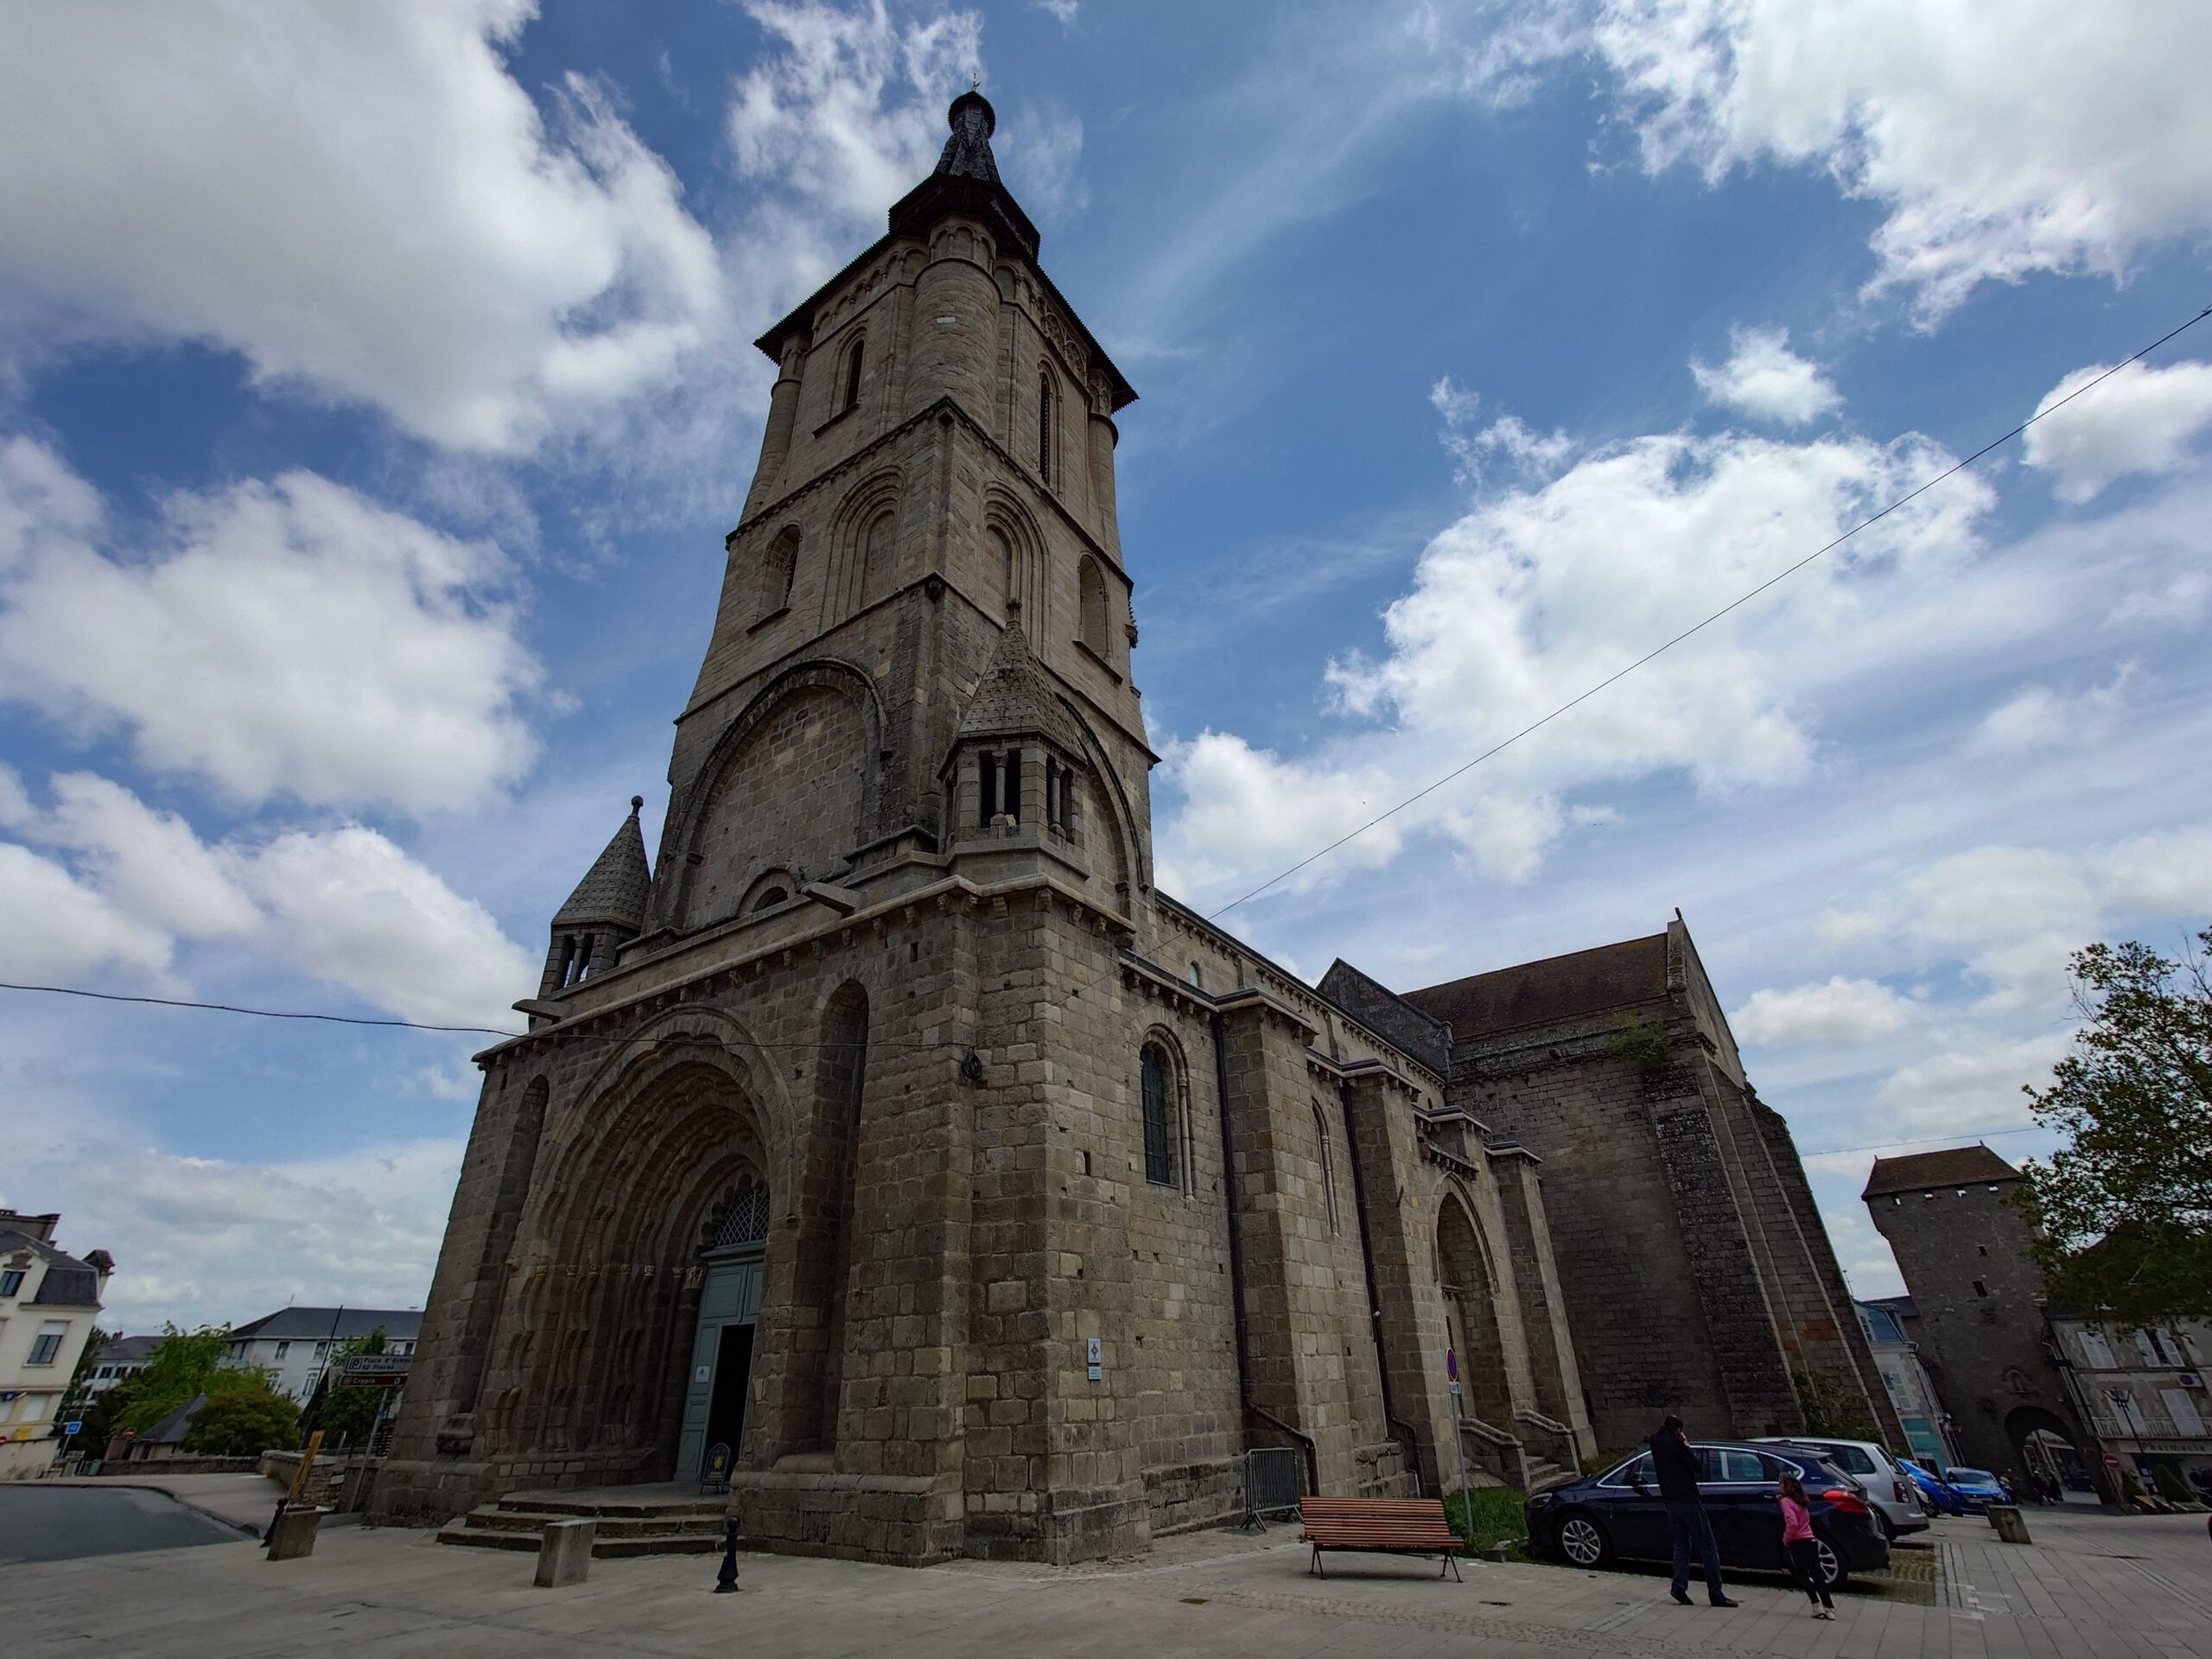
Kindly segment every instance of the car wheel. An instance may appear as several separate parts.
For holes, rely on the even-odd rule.
[[[1581,1568],[1597,1568],[1609,1564],[1613,1552],[1602,1525],[1592,1516],[1580,1511],[1569,1514],[1560,1522],[1556,1534],[1559,1549],[1569,1562]]]
[[[1849,1570],[1842,1556],[1827,1536],[1815,1532],[1816,1568],[1823,1586],[1832,1592],[1844,1588],[1848,1582]]]

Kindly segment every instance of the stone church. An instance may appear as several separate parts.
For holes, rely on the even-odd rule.
[[[1558,1178],[1608,1136],[1679,1137],[1667,1090],[1637,1083],[1588,1123],[1504,1107],[1539,1060],[1497,1062],[1491,1036],[1374,984],[1311,988],[1154,887],[1146,731],[1131,663],[1137,636],[1116,520],[1115,417],[1136,395],[1039,264],[1039,233],[997,175],[990,104],[965,93],[937,169],[891,209],[887,232],[759,342],[779,368],[757,469],[728,552],[710,645],[676,731],[664,829],[650,867],[635,808],[557,915],[529,1032],[480,1056],[486,1079],[377,1508],[386,1518],[439,1519],[516,1489],[696,1481],[712,1447],[729,1449],[732,1509],[753,1544],[915,1564],[969,1554],[1065,1561],[1142,1549],[1152,1536],[1241,1516],[1248,1448],[1294,1452],[1308,1491],[1435,1494],[1460,1476],[1523,1485],[1576,1465],[1632,1433],[1662,1403],[1749,1432],[1800,1426],[1778,1371],[1825,1315],[1787,1301],[1789,1274],[1699,1265],[1713,1228],[1772,1268],[1746,1205],[1789,1211],[1823,1292],[1840,1285],[1778,1118],[1748,1131],[1786,1181],[1697,1194],[1694,1158],[1643,1176],[1649,1205],[1607,1210],[1639,1177],[1569,1185],[1579,1213],[1563,1226]],[[1605,1300],[1681,1269],[1662,1314],[1636,1324],[1658,1370],[1637,1398]],[[1684,1054],[1707,1058],[1694,1019],[1677,1033]]]

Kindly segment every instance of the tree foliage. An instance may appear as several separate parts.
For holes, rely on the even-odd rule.
[[[2178,962],[2137,943],[2092,945],[2070,959],[2076,1004],[2086,1021],[2047,1090],[2027,1090],[2037,1122],[2059,1133],[2063,1143],[2047,1162],[2028,1161],[2015,1200],[2040,1230],[2034,1253],[2050,1298],[2067,1309],[2100,1312],[2135,1328],[2182,1319],[2212,1317],[2212,926]]]
[[[1832,1438],[1877,1441],[1881,1440],[1864,1391],[1829,1374],[1802,1368],[1792,1368],[1791,1376],[1808,1433]]]
[[[216,1380],[217,1389],[194,1414],[180,1451],[200,1457],[252,1457],[270,1449],[289,1449],[298,1443],[298,1411],[292,1400],[270,1386],[258,1372],[232,1371]]]
[[[357,1355],[377,1355],[389,1352],[389,1341],[381,1325],[366,1335],[340,1342],[334,1348],[325,1377],[327,1385],[320,1394],[314,1412],[315,1425],[324,1431],[327,1448],[365,1446],[379,1414],[391,1402],[390,1389],[331,1386],[342,1375],[345,1361]]]
[[[118,1402],[113,1416],[113,1431],[130,1429],[141,1434],[215,1382],[228,1350],[227,1327],[202,1327],[188,1333],[171,1325],[165,1326],[165,1338],[154,1350],[144,1367],[117,1389],[110,1397],[129,1395]]]

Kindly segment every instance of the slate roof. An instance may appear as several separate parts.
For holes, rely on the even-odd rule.
[[[95,1361],[95,1365],[139,1363],[149,1359],[153,1352],[166,1338],[163,1334],[118,1337],[105,1344],[100,1349]]]
[[[1022,627],[1011,622],[1004,630],[961,718],[955,740],[1033,733],[1052,740],[1069,758],[1078,757],[1084,752],[1081,732],[1031,652]]]
[[[632,797],[631,814],[556,915],[553,926],[601,923],[616,925],[635,931],[643,927],[649,902],[651,878],[639,819],[643,797]]]
[[[43,1240],[13,1229],[0,1229],[0,1259],[26,1249],[41,1258],[47,1267],[28,1305],[69,1307],[99,1307],[101,1272],[94,1262],[79,1259]],[[111,1264],[102,1252],[93,1254]]]
[[[2019,1172],[1984,1145],[1978,1145],[1875,1160],[1861,1199],[1906,1192],[2018,1180]]]
[[[1668,988],[1668,935],[1664,932],[1504,969],[1402,994],[1405,1002],[1449,1026],[1458,1042],[1522,1027],[1545,1025],[1644,1002],[1666,995]]]
[[[1402,1048],[1440,1074],[1449,1076],[1452,1030],[1445,1022],[1416,1007],[1363,972],[1338,957],[1316,986],[1321,995],[1364,1025]]]
[[[382,1310],[368,1308],[291,1306],[231,1329],[230,1340],[252,1339],[319,1340],[333,1338],[342,1340],[367,1336],[380,1327],[392,1341],[417,1339],[423,1316],[422,1310]]]
[[[209,1395],[203,1390],[142,1433],[135,1437],[134,1444],[174,1445],[181,1443],[188,1434],[192,1416],[208,1402]]]

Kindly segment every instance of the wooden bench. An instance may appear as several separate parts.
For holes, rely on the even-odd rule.
[[[1313,1548],[1311,1572],[1325,1577],[1321,1558],[1324,1549],[1441,1556],[1440,1578],[1446,1572],[1462,1582],[1455,1558],[1465,1547],[1448,1524],[1440,1499],[1376,1499],[1307,1497],[1300,1501],[1301,1537]]]

